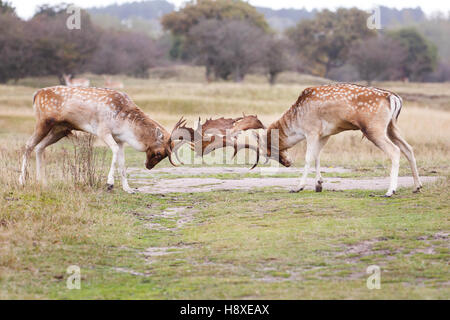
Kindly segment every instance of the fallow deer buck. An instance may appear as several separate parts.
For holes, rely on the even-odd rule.
[[[119,81],[115,81],[110,78],[112,77],[103,76],[104,78],[104,85],[106,88],[115,89],[123,89],[124,87],[124,86],[123,82]]]
[[[65,82],[67,86],[72,87],[89,87],[90,85],[90,80],[86,78],[72,78],[72,75],[69,75],[63,74],[63,77]]]
[[[390,197],[396,192],[398,179],[400,152],[404,154],[409,161],[414,181],[414,192],[419,192],[422,187],[418,172],[412,147],[401,137],[397,124],[402,105],[402,98],[394,93],[386,90],[352,84],[333,84],[305,89],[296,102],[279,120],[271,124],[263,135],[256,135],[263,155],[276,160],[285,166],[293,165],[287,153],[288,149],[305,139],[307,143],[306,162],[301,180],[298,188],[290,192],[299,192],[305,188],[307,176],[312,162],[315,161],[316,173],[316,192],[322,191],[322,177],[320,171],[320,152],[331,136],[347,130],[361,130],[365,137],[388,155],[392,163],[389,188],[385,196]],[[271,137],[276,131],[279,136]]]
[[[259,149],[247,143],[238,143],[238,136],[244,131],[250,130],[265,129],[265,127],[261,122],[256,115],[247,115],[243,114],[243,117],[235,118],[224,118],[212,119],[206,120],[202,125],[200,117],[199,119],[197,129],[190,128],[185,126],[182,127],[189,133],[186,140],[184,138],[184,143],[189,143],[191,148],[195,152],[197,156],[202,157],[210,153],[215,150],[226,147],[234,147],[234,153],[233,157],[236,156],[237,152],[242,149],[251,149],[257,152],[256,164],[259,159]],[[182,163],[178,156],[178,149],[184,144],[180,143],[174,148],[174,152],[179,162]]]
[[[36,92],[33,99],[33,107],[35,111],[37,121],[34,132],[27,142],[22,164],[20,182],[23,186],[26,178],[27,163],[32,151],[36,147],[36,173],[38,181],[45,183],[45,178],[42,174],[43,154],[45,148],[70,134],[72,130],[82,131],[95,135],[105,142],[112,151],[113,155],[107,182],[109,190],[113,188],[115,167],[118,164],[123,190],[130,193],[135,191],[129,187],[126,175],[124,152],[124,143],[127,143],[135,149],[147,153],[146,167],[150,170],[163,159],[168,157],[171,164],[175,165],[172,160],[172,150],[176,145],[173,135],[181,135],[177,130],[186,122],[181,119],[176,125],[171,134],[155,121],[149,118],[126,94],[109,89],[93,88],[74,88],[62,86],[56,86],[42,89]]]

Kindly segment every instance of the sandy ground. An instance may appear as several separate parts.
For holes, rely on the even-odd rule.
[[[278,168],[275,170],[268,170],[271,168],[261,168],[252,173],[261,173],[261,178],[221,179],[206,177],[191,177],[172,179],[157,178],[158,174],[171,174],[191,176],[224,173],[239,173],[243,174],[249,172],[248,168],[196,167],[180,167],[178,168],[165,168],[152,171],[156,179],[151,179],[152,177],[149,172],[134,168],[129,169],[131,183],[139,185],[138,191],[144,193],[160,194],[167,193],[183,193],[206,192],[217,190],[249,190],[257,188],[271,187],[289,190],[295,188],[299,183],[299,178],[279,178],[271,177],[270,174],[279,173],[295,173],[300,176],[301,170],[293,168]],[[388,188],[390,178],[386,177],[360,179],[342,178],[328,178],[324,177],[323,190],[349,190],[353,189],[370,190],[383,190]],[[413,187],[413,181],[412,177],[399,177],[398,183],[400,187]],[[350,169],[338,168],[323,168],[321,172],[350,172]],[[426,184],[434,182],[440,177],[422,177],[422,182]],[[313,190],[315,185],[315,178],[309,178],[306,190]]]

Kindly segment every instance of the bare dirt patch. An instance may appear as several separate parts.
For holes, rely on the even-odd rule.
[[[159,194],[170,193],[183,193],[206,192],[217,190],[249,190],[257,188],[274,187],[288,190],[297,187],[300,178],[276,178],[270,176],[271,171],[267,168],[261,168],[253,173],[260,173],[262,178],[223,179],[207,177],[203,178],[199,177],[190,177],[174,179],[160,179],[141,169],[130,168],[130,181],[141,185],[137,190],[143,193]],[[341,178],[326,178],[322,188],[330,191],[358,189],[363,190],[380,190],[387,189],[389,182],[389,177],[359,179]],[[235,173],[247,173],[250,171],[246,168],[237,168],[233,167],[229,168],[213,167],[198,168],[192,167],[165,168],[152,171],[154,174],[165,173],[184,175],[218,174]],[[413,187],[413,177],[399,177],[398,183],[400,187]],[[295,173],[300,176],[301,170],[293,168],[277,168],[275,173]],[[322,172],[351,172],[349,169],[339,168],[324,168]],[[426,176],[421,178],[424,183],[431,183],[436,181],[439,177]],[[313,190],[315,183],[314,179],[310,178],[306,189]],[[150,177],[156,177],[155,179],[144,179],[145,176]]]

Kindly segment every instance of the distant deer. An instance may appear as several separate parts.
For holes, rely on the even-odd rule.
[[[397,191],[400,151],[404,154],[409,161],[414,180],[414,192],[419,192],[422,187],[420,180],[412,147],[402,138],[396,123],[402,107],[402,99],[395,93],[381,89],[351,84],[334,84],[305,89],[296,102],[279,120],[271,124],[263,135],[257,135],[259,148],[264,156],[275,159],[285,166],[291,166],[293,162],[288,158],[287,150],[306,138],[307,143],[306,162],[303,174],[298,187],[291,192],[299,192],[305,188],[307,176],[312,162],[315,161],[316,173],[316,192],[322,191],[322,177],[320,171],[320,152],[331,136],[347,130],[361,130],[366,137],[389,156],[392,163],[389,188],[385,196],[390,197]],[[271,141],[273,132],[278,132],[278,141]]]
[[[45,184],[45,178],[42,174],[41,169],[43,162],[43,153],[46,147],[55,143],[75,130],[82,131],[95,135],[105,142],[112,151],[113,155],[107,182],[109,190],[113,188],[115,167],[118,163],[123,190],[130,193],[135,191],[129,187],[126,175],[124,152],[124,143],[127,143],[137,150],[146,153],[147,157],[146,164],[147,169],[151,169],[167,156],[171,164],[175,165],[172,160],[172,149],[176,146],[175,139],[171,139],[173,134],[180,136],[178,130],[186,121],[180,120],[170,135],[162,126],[142,112],[127,95],[110,89],[90,88],[73,88],[61,86],[42,89],[36,92],[33,99],[33,106],[37,121],[34,132],[27,142],[22,164],[20,179],[21,184],[25,184],[27,163],[31,153],[36,147],[36,170],[37,180]]]
[[[115,89],[123,89],[124,87],[124,86],[123,82],[119,81],[115,81],[111,80],[111,77],[103,76],[104,78],[104,85],[106,88]]]
[[[90,85],[90,80],[85,78],[72,78],[72,75],[68,74],[70,75],[63,74],[63,77],[67,86],[72,87],[89,87]]]

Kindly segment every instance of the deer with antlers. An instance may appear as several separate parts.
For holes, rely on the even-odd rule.
[[[124,152],[124,143],[127,143],[135,149],[147,153],[146,168],[150,170],[167,156],[171,164],[175,165],[171,157],[173,149],[176,145],[173,135],[180,136],[178,129],[185,124],[185,120],[180,120],[175,126],[172,133],[167,132],[161,125],[147,116],[126,94],[109,89],[93,88],[74,88],[62,86],[41,89],[36,92],[33,99],[33,107],[35,111],[37,121],[34,132],[27,142],[22,164],[21,173],[19,182],[24,185],[26,177],[27,162],[32,151],[36,148],[36,170],[37,180],[45,184],[45,178],[42,174],[43,154],[46,147],[55,143],[75,130],[86,132],[99,137],[112,150],[113,156],[107,182],[109,191],[114,187],[114,175],[116,164],[118,164],[123,190],[130,193],[136,192],[129,187],[126,175]]]
[[[90,85],[90,80],[86,78],[73,78],[72,75],[68,74],[70,75],[63,74],[63,77],[65,82],[67,86],[72,87],[89,87]]]
[[[103,76],[104,80],[104,85],[106,88],[115,89],[123,89],[124,87],[124,86],[123,82],[119,81],[115,81],[109,76]]]
[[[414,192],[419,192],[422,187],[418,172],[412,147],[401,137],[397,124],[402,105],[402,98],[394,93],[386,90],[352,84],[333,84],[305,89],[296,102],[281,118],[270,125],[264,134],[256,136],[258,140],[258,147],[267,158],[275,159],[285,166],[289,167],[293,164],[288,155],[287,150],[306,138],[307,143],[306,162],[300,184],[293,192],[299,192],[305,188],[307,176],[313,161],[315,162],[316,174],[316,192],[322,191],[322,177],[320,171],[320,152],[331,136],[347,130],[361,130],[364,136],[387,154],[392,163],[389,188],[385,196],[390,197],[396,192],[399,168],[400,152],[404,153],[410,164],[414,181]]]
[[[255,129],[265,129],[265,126],[261,122],[256,115],[247,115],[243,114],[243,117],[235,118],[227,118],[212,119],[206,120],[202,125],[200,117],[199,119],[197,129],[195,129],[183,126],[184,132],[180,132],[186,136],[179,139],[185,143],[189,143],[192,150],[195,151],[196,155],[202,157],[210,153],[215,150],[226,147],[234,147],[234,152],[233,156],[234,158],[240,149],[250,149],[256,151],[257,157],[254,167],[256,166],[259,160],[259,149],[247,143],[238,143],[238,135],[244,131]],[[184,143],[180,143],[174,148],[174,152],[179,162],[182,163],[178,156],[178,150]]]

